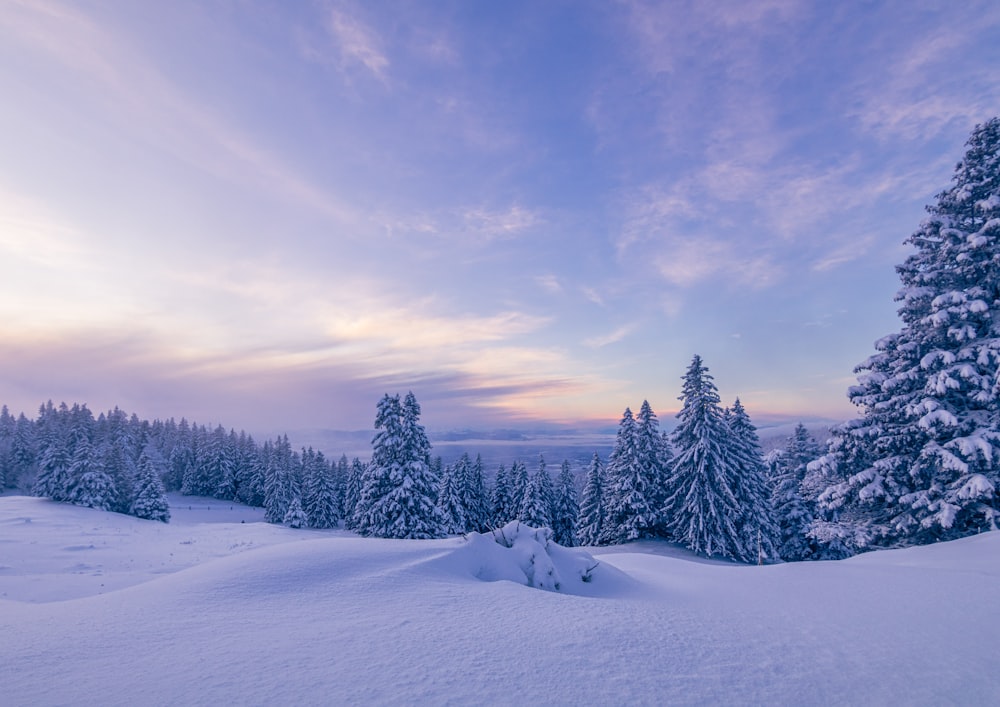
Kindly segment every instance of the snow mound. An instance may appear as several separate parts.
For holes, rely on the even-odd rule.
[[[615,594],[630,583],[628,576],[616,569],[596,559],[583,549],[563,547],[552,540],[553,534],[550,528],[534,528],[518,521],[513,521],[491,532],[467,534],[464,542],[453,554],[450,561],[479,580],[493,582],[505,580],[548,591],[590,596]]]

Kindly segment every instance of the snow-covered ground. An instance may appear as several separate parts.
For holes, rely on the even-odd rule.
[[[476,578],[509,576],[505,550],[462,540],[406,541],[363,539],[341,531],[292,530],[264,524],[257,509],[175,496],[171,525],[22,497],[0,497],[0,701],[3,705],[376,704],[1000,704],[1000,532],[929,547],[869,554],[841,562],[750,567],[696,560],[666,545],[654,543],[591,551],[602,563],[589,582],[560,593]]]

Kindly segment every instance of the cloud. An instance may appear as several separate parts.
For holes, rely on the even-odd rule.
[[[357,17],[339,8],[329,8],[326,27],[339,52],[339,65],[345,71],[360,65],[379,80],[385,82],[390,63],[382,48],[383,43],[377,34]]]
[[[619,327],[607,334],[589,338],[583,341],[584,345],[590,348],[602,348],[611,344],[619,342],[635,331],[638,327],[638,323],[631,323]]]
[[[467,233],[474,236],[479,240],[491,240],[499,238],[510,238],[535,227],[544,222],[536,212],[524,208],[516,203],[503,210],[492,210],[484,208],[475,208],[466,210],[461,216]]]
[[[989,2],[966,4],[943,13],[930,26],[909,28],[905,42],[898,41],[898,29],[873,37],[871,51],[884,70],[858,77],[848,90],[846,105],[856,106],[851,112],[863,129],[885,140],[926,141],[953,124],[965,130],[993,115],[1000,100],[1000,79],[993,67],[1000,56],[993,41],[993,56],[968,51],[987,38],[987,46],[1000,27],[1000,8]]]
[[[534,278],[539,287],[551,294],[560,294],[563,292],[563,288],[557,276],[550,273],[549,274],[539,275]]]

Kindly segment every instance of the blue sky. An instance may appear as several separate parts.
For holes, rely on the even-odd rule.
[[[609,423],[646,397],[663,418],[677,409],[681,375],[695,352],[705,358],[726,403],[739,395],[755,419],[851,416],[845,392],[875,339],[896,329],[894,267],[933,196],[947,186],[970,129],[1000,110],[1000,7],[996,3],[844,2],[254,2],[71,2],[16,0],[0,3],[0,387],[8,406],[31,413],[45,399],[87,402],[95,410],[117,405],[146,417],[182,416],[260,432],[307,427],[366,428],[381,393],[414,390],[430,427]]]

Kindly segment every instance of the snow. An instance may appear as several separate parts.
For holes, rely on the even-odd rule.
[[[748,566],[698,560],[668,544],[650,541],[624,546],[547,553],[558,570],[590,553],[599,564],[583,594],[526,587],[522,556],[485,534],[434,541],[365,539],[341,530],[294,530],[259,522],[259,510],[172,497],[172,523],[166,524],[30,498],[0,496],[0,682],[4,705],[80,704],[98,699],[102,705],[233,704],[899,704],[994,704],[1000,694],[1000,659],[995,649],[1000,613],[994,594],[1000,583],[1000,533],[994,532],[939,545],[865,554],[845,561]]]

